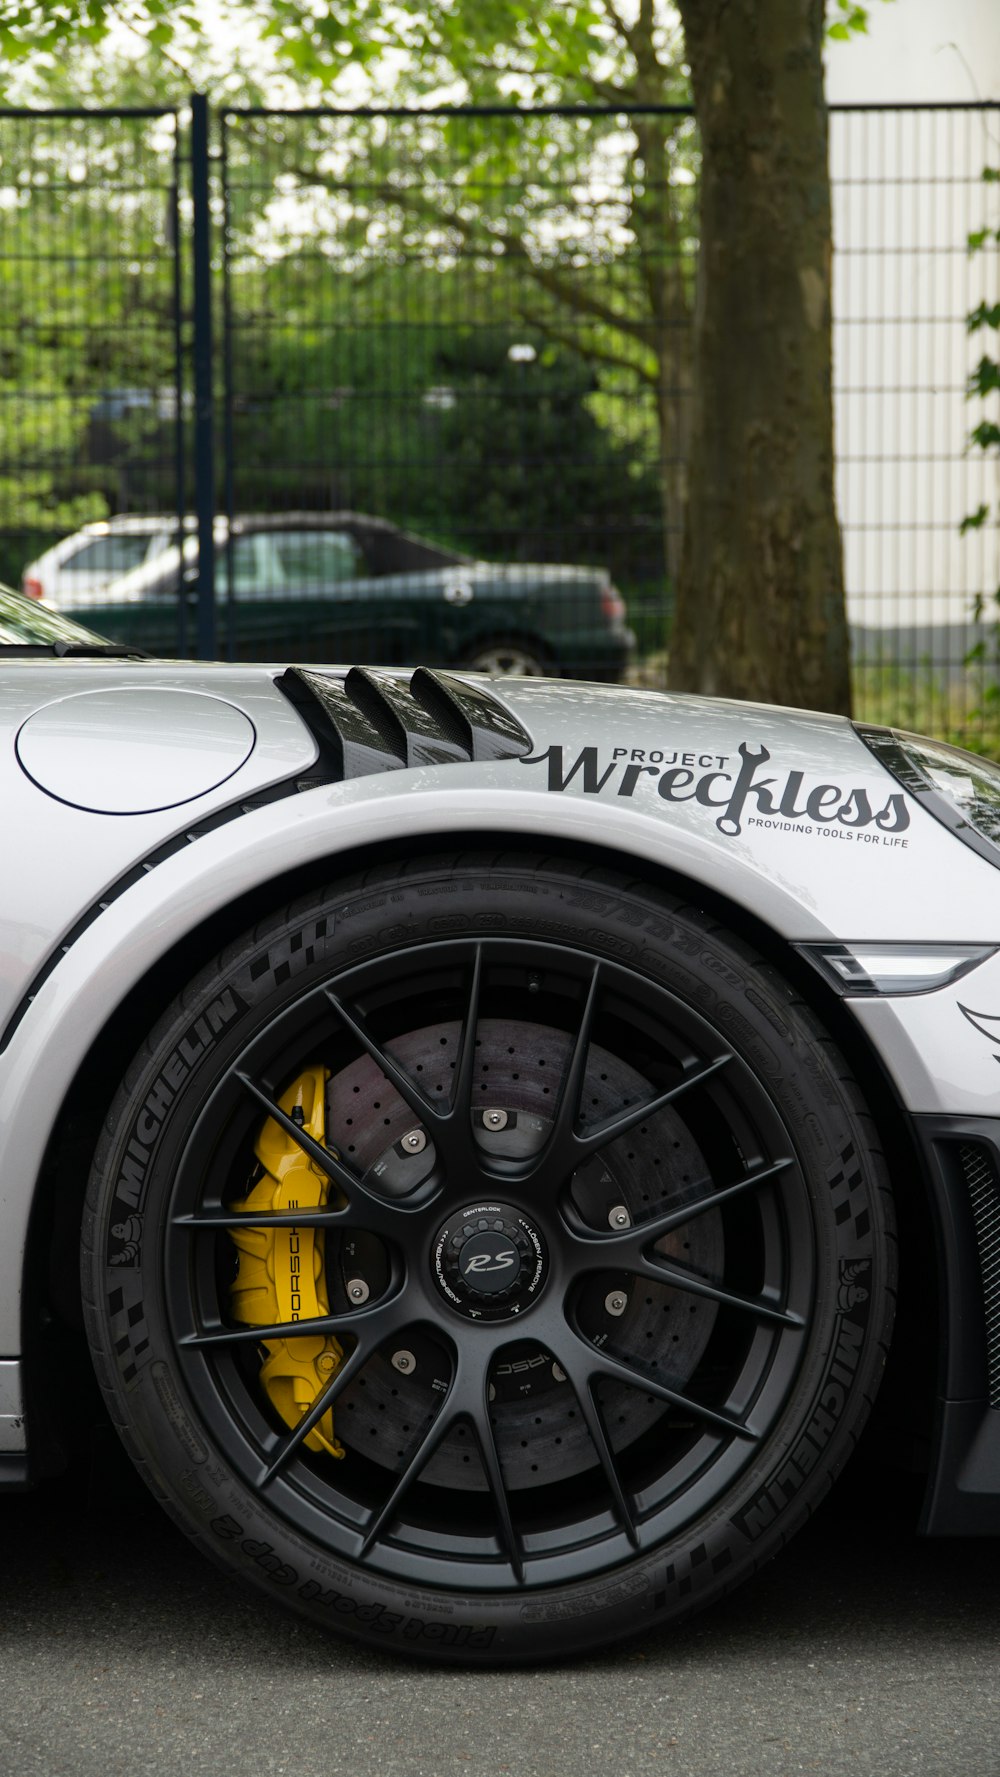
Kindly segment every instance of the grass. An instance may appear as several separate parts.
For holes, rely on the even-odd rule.
[[[913,731],[1000,760],[1000,685],[988,662],[975,662],[945,672],[926,660],[911,665],[865,663],[856,666],[852,675],[855,720]],[[667,650],[660,648],[640,653],[627,674],[627,683],[642,689],[666,689],[668,659]]]
[[[910,668],[894,664],[856,666],[853,677],[855,719],[925,734],[995,759],[1000,759],[1000,688],[986,664],[977,662],[947,673],[937,672],[929,662],[921,662]]]

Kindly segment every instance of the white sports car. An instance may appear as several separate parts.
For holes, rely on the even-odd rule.
[[[205,1552],[312,1617],[373,1642],[470,1664],[567,1655],[679,1619],[747,1577],[806,1518],[852,1451],[890,1361],[871,1431],[927,1471],[923,1529],[939,1535],[1000,1527],[1000,767],[935,743],[823,715],[580,684],[338,669],[162,663],[123,655],[13,593],[0,600],[3,799],[7,853],[0,921],[0,1480],[18,1487],[56,1468],[85,1429],[87,1398],[72,1365],[88,1345],[106,1408],[149,1486]]]

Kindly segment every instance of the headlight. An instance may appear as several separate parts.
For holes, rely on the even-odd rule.
[[[908,733],[856,723],[857,734],[901,784],[932,815],[996,867],[1000,867],[1000,765],[950,745]]]

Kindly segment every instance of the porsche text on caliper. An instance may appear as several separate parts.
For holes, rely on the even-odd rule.
[[[324,1267],[324,1232],[311,1227],[257,1225],[230,1231],[238,1253],[237,1272],[230,1291],[234,1317],[245,1325],[273,1326],[330,1314]],[[286,1425],[295,1427],[336,1373],[345,1355],[339,1341],[331,1335],[262,1340],[266,1354],[259,1377],[269,1400]],[[264,1174],[237,1208],[247,1213],[276,1214],[324,1207],[328,1193],[328,1180],[273,1118],[265,1120],[254,1148]],[[279,1101],[280,1109],[321,1146],[325,1143],[325,1088],[328,1072],[320,1066],[305,1070]],[[308,1449],[342,1458],[344,1449],[334,1436],[332,1410],[325,1413],[303,1441]]]

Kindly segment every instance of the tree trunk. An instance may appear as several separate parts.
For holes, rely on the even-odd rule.
[[[680,581],[670,661],[670,687],[850,713],[849,655],[840,539],[833,490],[830,294],[831,236],[826,114],[822,82],[823,0],[679,0],[702,143],[700,263],[695,346],[695,393]]]

